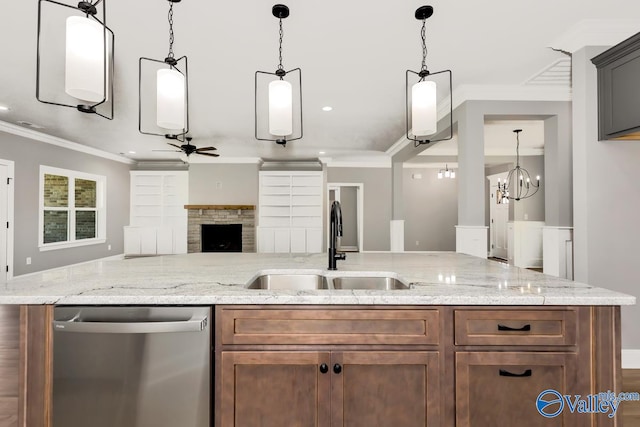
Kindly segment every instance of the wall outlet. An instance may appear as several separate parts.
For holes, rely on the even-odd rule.
[[[32,261],[31,257],[27,257],[26,260],[26,265],[31,265]]]
[[[111,245],[108,245],[107,247],[108,251],[111,251]]]
[[[419,241],[416,241],[415,244],[417,246],[419,246]]]
[[[524,215],[524,220],[528,220],[528,215],[526,212]]]

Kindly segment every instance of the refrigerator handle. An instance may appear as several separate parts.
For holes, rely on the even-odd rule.
[[[189,332],[200,332],[205,330],[207,326],[207,316],[195,316],[188,320],[184,321],[136,322],[124,323],[126,322],[108,322],[92,321],[86,322],[79,320],[77,316],[67,321],[52,321],[54,331],[61,332],[96,333],[135,334],[162,333]]]

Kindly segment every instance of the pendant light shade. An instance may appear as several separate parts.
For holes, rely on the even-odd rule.
[[[66,22],[65,92],[73,97],[91,102],[99,102],[105,98],[103,72],[105,65],[103,27],[93,19],[77,16],[70,16]]]
[[[406,137],[414,142],[414,146],[451,139],[453,126],[451,97],[452,93],[452,74],[450,70],[435,72],[429,72],[426,63],[427,50],[426,43],[426,21],[433,13],[433,8],[429,6],[422,6],[416,10],[415,18],[422,21],[421,39],[422,43],[422,62],[420,71],[407,70],[405,91],[406,97]],[[440,112],[443,117],[438,117]]]
[[[99,0],[91,2],[83,1],[73,5],[51,0],[38,0],[37,62],[36,85],[36,98],[42,103],[73,108],[85,113],[92,113],[108,119],[113,119],[113,86],[110,78],[113,74],[114,46],[114,34],[106,25],[106,0]]]
[[[186,55],[176,59],[173,50],[174,37],[173,26],[173,5],[181,0],[168,0],[170,5],[168,14],[169,32],[169,51],[166,57],[162,60],[143,57],[139,58],[139,131],[143,134],[158,136],[163,136],[170,139],[183,139],[189,130],[188,85],[188,61]]]
[[[293,133],[293,108],[292,86],[289,82],[282,80],[275,80],[269,83],[269,133],[275,136],[286,137]]]
[[[157,94],[156,98],[157,102],[157,107],[156,122],[159,127],[167,129],[180,131],[185,128],[185,113],[186,101],[185,78],[181,73],[173,69],[161,69],[157,71]]]
[[[263,141],[272,141],[284,146],[290,141],[301,139],[303,135],[302,116],[302,81],[300,68],[285,71],[282,63],[283,19],[289,16],[289,8],[281,3],[273,6],[272,13],[279,21],[279,63],[276,72],[256,71],[255,76],[255,139]]]
[[[437,86],[435,82],[431,81],[421,81],[412,85],[412,126],[413,134],[419,136],[425,136],[434,134],[437,130]]]

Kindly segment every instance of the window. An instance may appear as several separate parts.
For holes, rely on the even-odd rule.
[[[68,170],[44,166],[40,167],[40,209],[39,242],[40,250],[47,250],[102,243],[106,242],[106,218],[105,199],[106,177]]]

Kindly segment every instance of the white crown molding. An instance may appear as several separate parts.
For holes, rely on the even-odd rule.
[[[458,162],[446,163],[442,162],[428,163],[409,163],[405,162],[402,167],[405,169],[440,169],[444,170],[446,167],[450,170],[458,170]]]
[[[410,143],[412,143],[412,141],[408,140],[404,134],[391,146],[385,152],[388,156],[392,157],[398,153]]]
[[[327,167],[334,168],[391,168],[392,166],[391,157],[387,159],[374,160],[354,161],[345,161],[326,159],[327,161],[322,163]]]
[[[581,21],[572,27],[559,37],[552,41],[549,45],[549,47],[567,52],[573,53],[587,46],[612,46],[617,44],[637,33],[640,28],[640,19],[622,19],[612,20],[590,19]]]
[[[264,161],[258,157],[228,157],[222,156],[217,158],[206,156],[189,156],[189,164],[260,164]]]
[[[127,164],[134,164],[137,162],[126,157],[107,152],[91,147],[57,137],[45,134],[41,132],[26,128],[10,123],[4,121],[0,121],[0,131],[38,141],[75,151]]]
[[[500,85],[462,85],[454,90],[454,109],[466,101],[476,100],[479,101],[572,101],[571,88],[562,86],[550,86]]]

